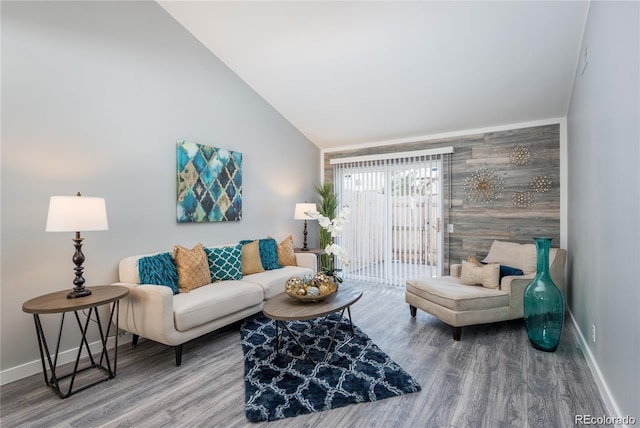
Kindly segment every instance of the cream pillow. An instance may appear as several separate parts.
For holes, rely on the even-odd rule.
[[[462,270],[460,280],[461,283],[467,285],[481,285],[486,288],[496,289],[499,288],[499,280],[500,264],[488,264],[481,267],[471,262],[462,260]]]
[[[173,250],[173,258],[175,262],[178,275],[178,284],[180,293],[186,293],[201,286],[211,283],[211,279],[207,256],[205,252],[202,244],[198,244],[191,250],[180,245],[176,245]]]
[[[511,242],[499,241],[495,240],[493,243],[488,254],[483,262],[491,263],[495,263],[520,269],[526,274],[534,273],[537,269],[537,265],[536,248],[534,244],[523,244]]]
[[[241,254],[241,258],[242,276],[247,275],[255,273],[264,272],[259,249],[259,240],[255,240],[251,242],[242,246]]]
[[[293,239],[291,235],[277,245],[278,263],[283,266],[296,266],[297,264],[294,249]]]

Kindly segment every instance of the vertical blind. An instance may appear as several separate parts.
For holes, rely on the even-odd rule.
[[[348,250],[351,260],[350,266],[341,266],[344,277],[403,286],[408,278],[440,275],[442,270],[442,187],[443,157],[453,152],[452,147],[427,151],[422,151],[339,159],[332,160],[334,171],[334,187],[341,205],[348,205],[351,210],[350,221],[339,236],[339,243]]]

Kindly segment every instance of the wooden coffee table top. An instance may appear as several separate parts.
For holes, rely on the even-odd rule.
[[[266,301],[263,308],[263,313],[268,317],[275,320],[288,321],[310,319],[319,317],[339,311],[350,306],[361,298],[362,294],[361,290],[347,286],[343,286],[337,292],[321,301],[317,302],[302,302],[298,301],[284,293]]]
[[[71,299],[67,298],[67,294],[72,290],[70,289],[64,290],[48,294],[31,299],[24,303],[22,308],[25,313],[42,314],[61,313],[86,309],[110,303],[121,299],[129,293],[129,289],[123,286],[103,285],[98,286],[92,286],[86,288],[92,291],[92,295]]]

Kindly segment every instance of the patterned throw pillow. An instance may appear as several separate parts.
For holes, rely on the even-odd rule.
[[[205,251],[208,257],[208,262],[211,278],[213,282],[228,280],[240,280],[242,277],[242,268],[241,261],[242,245],[238,244],[239,245],[227,247],[205,248]]]
[[[297,264],[294,249],[294,245],[292,236],[291,235],[277,245],[278,263],[283,266],[296,266]]]
[[[170,253],[167,252],[151,256],[143,257],[138,260],[138,269],[141,284],[152,284],[170,287],[174,295],[179,293],[178,282],[178,273],[172,257]]]
[[[211,279],[207,256],[201,243],[192,248],[191,250],[179,245],[174,246],[173,255],[178,274],[178,282],[180,293],[186,293],[201,286],[211,283]]]
[[[247,275],[264,271],[260,257],[259,245],[259,241],[255,240],[245,244],[242,244],[247,241],[241,241],[242,248],[241,253],[241,257],[242,275]]]

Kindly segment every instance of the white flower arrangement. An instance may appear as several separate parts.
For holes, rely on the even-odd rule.
[[[344,227],[344,226],[348,221],[348,217],[350,213],[350,209],[349,206],[344,206],[338,215],[333,220],[315,211],[305,213],[312,218],[318,220],[320,226],[330,234],[332,238],[330,243],[324,249],[326,254],[336,256],[342,265],[347,266],[351,263],[346,249],[333,242],[333,238],[337,237]]]

